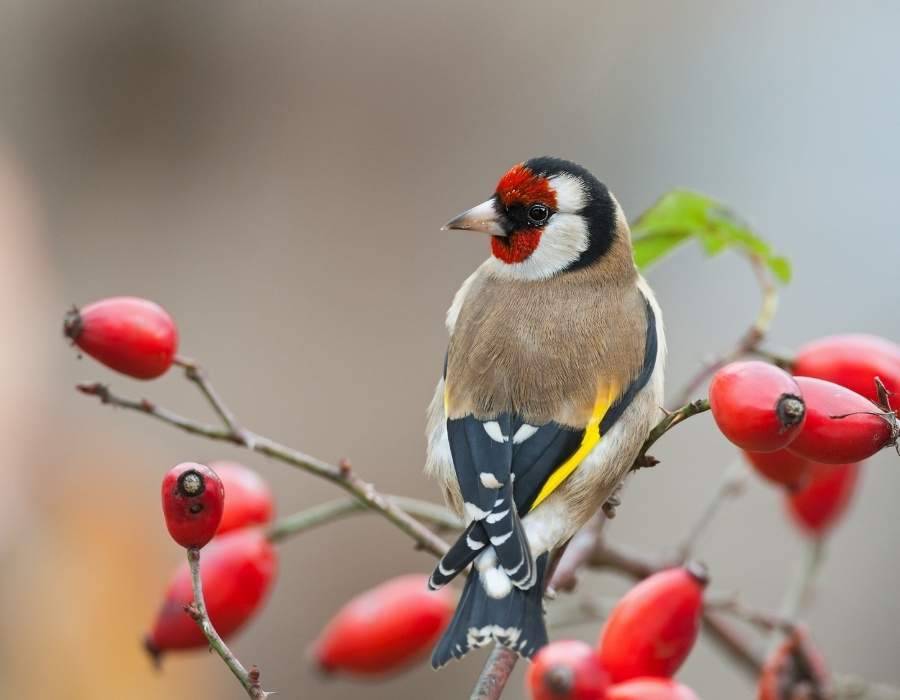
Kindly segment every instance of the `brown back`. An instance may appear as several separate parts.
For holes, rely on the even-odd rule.
[[[639,372],[643,362],[647,323],[644,299],[638,288],[627,229],[619,234],[609,252],[593,265],[544,280],[514,280],[497,278],[482,270],[474,280],[461,309],[450,341],[447,374],[447,406],[449,418],[472,414],[483,420],[506,411],[518,413],[526,422],[538,425],[552,421],[583,429],[589,419],[599,392],[622,391]]]

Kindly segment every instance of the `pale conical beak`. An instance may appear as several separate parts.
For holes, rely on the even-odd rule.
[[[502,226],[495,208],[494,199],[490,199],[461,214],[443,226],[441,230],[468,230],[481,232],[494,236],[507,236]]]

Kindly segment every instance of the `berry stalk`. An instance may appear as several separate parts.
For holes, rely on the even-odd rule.
[[[195,620],[209,642],[210,648],[218,654],[242,685],[250,698],[258,700],[268,697],[269,693],[261,689],[259,682],[259,670],[254,666],[248,671],[234,655],[222,638],[218,634],[208,616],[204,600],[200,570],[200,549],[191,547],[186,551],[191,575],[194,598],[193,604],[186,607],[185,611]]]

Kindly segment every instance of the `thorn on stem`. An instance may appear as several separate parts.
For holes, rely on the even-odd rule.
[[[99,382],[84,382],[76,384],[76,389],[81,393],[92,396],[97,396],[103,404],[109,402],[109,391],[107,386]]]
[[[349,459],[345,458],[341,458],[338,464],[341,476],[344,478],[348,478],[352,472],[352,465]]]
[[[199,609],[196,604],[196,603],[192,602],[185,605],[183,609],[195,622],[199,622],[202,618],[202,616]]]
[[[649,468],[654,467],[660,463],[660,460],[651,455],[646,454],[638,457],[635,462],[632,469]]]

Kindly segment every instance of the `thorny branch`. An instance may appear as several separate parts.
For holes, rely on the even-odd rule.
[[[366,513],[371,510],[365,503],[353,498],[346,498],[326,502],[284,517],[271,526],[268,533],[269,541],[280,542],[290,537],[349,516]],[[462,522],[446,508],[426,501],[392,495],[387,497],[406,512],[419,520],[447,530],[460,530],[463,526]]]
[[[250,698],[254,700],[263,700],[270,695],[260,687],[258,668],[254,666],[248,671],[234,655],[216,631],[208,616],[203,594],[200,567],[200,550],[196,548],[188,548],[187,555],[190,569],[194,599],[193,603],[187,606],[185,610],[196,622],[206,637],[211,649],[215,650],[242,685]]]
[[[506,647],[496,645],[490,655],[471,695],[469,700],[496,700],[500,698],[518,659],[517,654]]]
[[[400,529],[414,539],[419,547],[433,554],[440,556],[447,550],[447,543],[397,505],[394,500],[377,491],[374,486],[357,476],[346,460],[337,466],[328,463],[241,428],[236,430],[227,426],[222,428],[201,424],[160,407],[149,401],[125,399],[116,395],[106,386],[100,383],[83,383],[76,386],[78,390],[88,395],[98,396],[102,403],[147,414],[190,433],[202,435],[210,439],[233,443],[304,470],[334,483],[348,492],[370,509],[380,513]],[[214,391],[204,392],[212,404],[215,400],[216,413],[232,415],[224,406]],[[203,382],[208,389],[212,386],[206,378]]]
[[[649,448],[667,432],[675,426],[693,416],[710,410],[708,399],[698,399],[685,404],[675,411],[667,413],[665,417],[653,428],[644,443],[632,467],[632,471],[649,466],[654,466],[658,461],[646,454]]]
[[[293,466],[330,481],[349,493],[353,498],[325,503],[285,518],[271,527],[268,537],[276,541],[352,514],[370,510],[378,512],[415,541],[418,547],[440,557],[448,545],[423,523],[446,529],[458,529],[461,524],[449,511],[436,504],[379,493],[374,486],[356,475],[348,461],[333,465],[243,428],[216,392],[204,371],[194,361],[179,358],[178,364],[185,368],[186,377],[198,386],[222,422],[222,426],[199,423],[144,399],[135,400],[117,396],[105,385],[98,382],[78,384],[76,388],[82,393],[96,397],[104,404],[142,413],[189,433],[240,446]],[[677,562],[650,559],[606,543],[600,534],[605,515],[599,515],[575,537],[557,561],[557,569],[548,576],[550,593],[556,590],[571,590],[575,584],[575,574],[582,566],[611,569],[638,580]],[[259,673],[255,666],[247,671],[227,648],[205,616],[199,578],[199,559],[190,557],[195,589],[195,603],[188,611],[200,625],[214,649],[237,677],[251,698],[265,698],[267,694],[259,687]],[[715,611],[709,610],[704,614],[704,625],[714,640],[743,668],[755,677],[762,663],[760,654]],[[491,654],[471,700],[495,700],[499,698],[517,660],[516,654],[498,646]],[[651,431],[632,469],[655,465],[657,461],[645,452],[667,432],[684,420],[709,410],[708,400],[693,401],[666,415]],[[900,700],[900,691],[850,677],[839,677],[835,680],[836,700]],[[703,528],[729,490],[722,486],[710,502],[698,529]],[[764,323],[755,325],[764,334],[767,327],[766,314],[761,314]],[[687,550],[696,534],[688,538]]]
[[[764,629],[779,629],[794,624],[793,618],[783,614],[771,615],[750,609],[736,601],[732,602],[708,605],[703,616],[704,629],[712,640],[753,680],[757,680],[764,661],[762,653],[722,616],[731,614]],[[661,570],[679,563],[661,558],[656,559],[636,553],[626,548],[606,542],[598,532],[588,556],[584,559],[584,565],[590,568],[615,571],[636,580],[641,580]],[[842,674],[834,677],[834,693],[830,700],[900,700],[900,690],[893,687],[871,682],[849,675]]]

